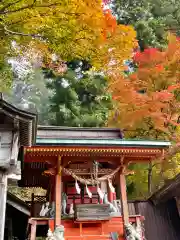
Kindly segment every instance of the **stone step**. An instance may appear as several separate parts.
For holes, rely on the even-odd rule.
[[[94,235],[90,236],[79,236],[65,237],[65,240],[108,240],[109,239],[110,240],[110,236],[105,236],[97,235]]]
[[[65,240],[111,240],[111,239],[110,235],[87,235],[85,236],[67,236],[66,235]],[[119,237],[119,239],[117,240],[124,240],[124,239],[123,237]]]

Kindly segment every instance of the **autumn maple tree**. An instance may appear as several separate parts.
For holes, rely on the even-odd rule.
[[[141,185],[140,189],[134,190],[133,196],[141,197],[150,194],[172,176],[175,176],[179,168],[179,160],[178,156],[179,148],[179,132],[178,134],[180,112],[179,108],[180,104],[180,49],[180,41],[174,36],[170,35],[168,47],[162,51],[154,48],[150,48],[146,49],[142,52],[136,52],[133,58],[134,72],[132,73],[121,75],[115,71],[110,77],[110,83],[109,88],[113,94],[114,102],[114,109],[110,117],[110,125],[116,126],[124,130],[125,136],[129,138],[146,139],[150,139],[154,140],[160,139],[164,140],[165,139],[174,142],[168,154],[164,156],[166,160],[162,162],[152,163],[143,166],[137,165],[133,168],[135,172],[141,170],[141,179],[146,179]],[[139,181],[141,181],[137,174],[128,179],[129,184],[137,185]]]
[[[25,53],[23,46],[29,46],[29,43],[34,43],[34,48],[38,48],[43,54],[48,53],[50,54],[46,59],[50,58],[49,56],[54,53],[60,57],[63,61],[67,61],[75,59],[85,59],[98,69],[107,68],[109,62],[115,59],[117,63],[121,66],[124,59],[129,58],[135,43],[136,34],[132,26],[117,25],[114,17],[112,16],[111,11],[103,8],[103,4],[101,0],[91,0],[93,1],[81,0],[78,1],[74,0],[24,0],[7,0],[0,2],[0,16],[1,20],[0,27],[1,38],[0,43],[1,51],[0,62],[1,71],[3,68],[5,63],[7,63],[7,58],[14,53],[14,49],[12,47],[12,42],[16,42],[23,50],[21,52]],[[2,75],[1,80],[7,77]]]
[[[170,36],[168,47],[163,52],[157,49],[149,48],[142,52],[137,52],[134,56],[134,63],[137,69],[132,74],[123,77],[115,73],[111,78],[110,88],[114,97],[116,109],[113,113],[111,120],[114,124],[119,125],[120,128],[125,129],[131,132],[131,136],[155,138],[164,138],[165,136],[169,136],[173,137],[174,130],[178,124],[180,111],[179,110],[180,78],[180,41],[173,36]]]

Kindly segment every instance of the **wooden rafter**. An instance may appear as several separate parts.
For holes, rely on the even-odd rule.
[[[151,155],[156,154],[161,154],[162,152],[162,150],[157,148],[158,149],[154,149],[146,148],[145,149],[139,148],[115,148],[89,147],[29,147],[25,148],[25,154],[28,153],[34,155],[48,155],[53,155],[58,156],[61,152],[61,156],[65,156],[82,155],[90,153],[103,154],[110,153],[115,155],[120,153],[129,154],[141,154],[139,155],[147,154]]]

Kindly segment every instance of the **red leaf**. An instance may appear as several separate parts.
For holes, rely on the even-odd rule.
[[[168,91],[173,91],[179,88],[180,88],[180,84],[175,84],[177,85],[172,85],[168,87]]]

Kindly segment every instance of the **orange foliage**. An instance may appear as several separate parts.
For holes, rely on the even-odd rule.
[[[149,129],[153,129],[170,135],[173,128],[178,125],[178,119],[180,112],[180,70],[180,42],[175,37],[171,36],[169,40],[168,48],[163,51],[155,49],[147,49],[143,52],[138,52],[134,57],[134,61],[137,66],[137,71],[127,77],[123,77],[117,73],[111,76],[111,82],[109,87],[112,92],[115,103],[115,111],[113,111],[110,120],[110,124],[115,124],[119,127],[131,130],[139,128],[146,130],[148,135]]]
[[[91,53],[92,55],[92,64],[98,69],[108,72],[109,75],[112,71],[112,69],[118,69],[123,72],[124,68],[123,61],[132,57],[133,51],[137,46],[136,33],[133,27],[119,24],[118,25],[116,19],[113,15],[111,10],[106,8],[107,9],[103,9],[103,18],[101,32],[101,36],[97,42],[98,43],[97,50],[97,51]],[[102,8],[104,7],[103,5]]]
[[[105,9],[107,10],[104,10],[105,27],[103,30],[103,35],[105,38],[106,40],[109,32],[111,34],[115,33],[115,31],[117,28],[117,23],[116,19],[112,14],[110,9]]]

